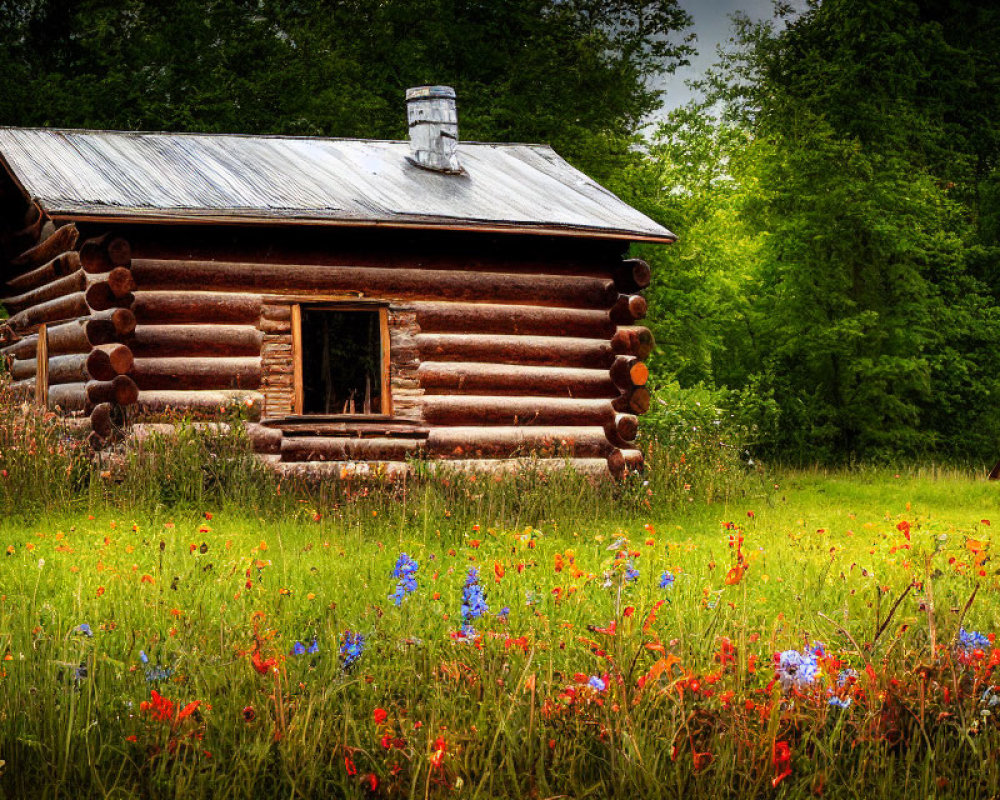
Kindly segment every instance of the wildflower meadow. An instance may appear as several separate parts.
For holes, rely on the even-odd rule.
[[[110,504],[0,522],[0,795],[7,797],[858,797],[988,797],[1000,791],[998,713],[997,580],[990,533],[1000,507],[991,484],[958,474],[790,474],[730,501],[626,507],[498,524],[411,492],[380,500],[373,494],[321,507],[300,498],[281,514],[248,514],[245,507],[153,508],[132,514]],[[479,491],[470,475],[452,480]]]

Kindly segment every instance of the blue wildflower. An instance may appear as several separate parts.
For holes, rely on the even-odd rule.
[[[302,642],[296,641],[293,646],[291,654],[295,656],[302,655],[306,653],[306,646]]]
[[[794,650],[788,650],[781,653],[778,657],[775,669],[776,676],[785,692],[794,688],[799,690],[807,688],[811,684],[815,682],[818,668],[816,655],[808,651],[802,652]]]
[[[317,638],[314,637],[312,644],[307,647],[306,650],[307,653],[312,654],[318,653],[320,648],[319,647]]]
[[[842,698],[834,695],[829,698],[829,705],[843,709],[848,708],[852,702],[851,698]]]
[[[502,620],[506,621],[507,618],[510,612],[510,607],[505,605],[500,611],[497,616]]]
[[[88,637],[92,637],[93,633],[88,623],[82,623],[73,630],[77,633],[85,634]]]
[[[461,615],[465,625],[471,625],[471,621],[488,613],[489,609],[483,590],[479,582],[479,571],[475,568],[470,568],[463,588],[461,611]]]
[[[144,651],[140,650],[139,656],[141,661],[145,664],[148,663],[148,657],[145,653]]]
[[[597,676],[591,676],[588,682],[588,685],[596,690],[596,691],[601,692],[605,691],[606,687],[606,684],[604,680]]]
[[[398,579],[397,587],[393,594],[389,596],[398,607],[407,595],[417,590],[416,574],[419,568],[418,562],[412,559],[405,553],[401,553],[392,572],[392,576]]]
[[[988,637],[981,633],[974,631],[967,631],[961,627],[959,634],[959,646],[965,650],[969,654],[978,649],[983,650],[987,649],[991,646]]]
[[[146,681],[150,683],[169,679],[173,673],[172,669],[158,665],[145,670]]]
[[[811,653],[817,657],[824,657],[826,654],[825,644],[823,642],[813,641],[808,649]]]
[[[639,570],[634,565],[631,560],[626,563],[626,571],[624,577],[625,582],[629,582],[637,580],[640,575]]]
[[[659,584],[659,588],[664,589],[671,589],[675,581],[675,576],[669,571],[664,571],[660,577]]]
[[[363,652],[365,644],[365,638],[363,634],[346,631],[343,635],[340,650],[340,654],[344,671],[349,671],[360,658]]]

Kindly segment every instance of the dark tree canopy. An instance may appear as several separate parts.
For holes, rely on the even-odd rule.
[[[6,91],[0,95],[0,124],[189,131],[299,134],[376,138],[405,137],[404,89],[426,83],[452,84],[458,89],[463,139],[548,142],[576,160],[601,161],[595,141],[603,135],[630,136],[660,101],[646,79],[680,65],[691,51],[681,32],[691,21],[674,0],[346,0],[336,2],[251,0],[39,0],[31,3],[0,1],[0,67]]]

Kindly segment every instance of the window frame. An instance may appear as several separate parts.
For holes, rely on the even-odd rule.
[[[366,300],[334,301],[317,298],[317,301],[296,301],[291,306],[291,322],[293,377],[293,416],[311,419],[364,420],[393,419],[393,405],[390,376],[390,340],[388,324],[389,303],[384,301]],[[380,412],[368,414],[363,413],[345,414],[304,414],[304,374],[302,328],[302,317],[303,309],[310,311],[348,312],[353,311],[378,312],[381,373]]]

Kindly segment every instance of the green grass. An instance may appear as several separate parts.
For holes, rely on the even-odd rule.
[[[203,506],[152,504],[130,513],[121,498],[94,497],[0,522],[0,744],[2,797],[25,797],[790,797],[981,797],[1000,792],[1000,768],[992,756],[1000,742],[988,696],[991,648],[967,657],[954,644],[959,626],[986,633],[998,629],[997,577],[987,519],[1000,523],[997,487],[957,472],[798,472],[772,478],[752,477],[743,489],[707,494],[675,484],[666,503],[654,469],[652,498],[640,484],[618,500],[575,481],[497,489],[458,477],[391,491],[352,487],[349,496],[293,496],[254,515],[237,502]],[[815,683],[785,694],[773,681],[772,655],[822,640],[828,652]],[[468,568],[477,567],[491,613],[474,621],[476,641],[455,640]],[[392,567],[404,550],[419,562],[418,590],[394,607]],[[831,707],[827,690],[848,667],[857,671],[848,709]],[[346,672],[337,651],[346,630],[366,636],[363,656]],[[726,584],[737,559],[729,538],[741,535],[749,569],[738,582]],[[161,721],[143,705],[154,690],[178,705]],[[783,766],[775,742],[789,745],[791,774],[771,786]],[[319,652],[292,656],[293,644],[316,639]],[[677,576],[671,590],[657,586],[664,569]],[[628,559],[640,572],[636,582],[624,582]],[[603,676],[604,692],[577,682]],[[180,721],[176,712],[194,700],[201,704]],[[552,507],[537,498],[559,494]],[[910,542],[897,526],[910,523]]]

